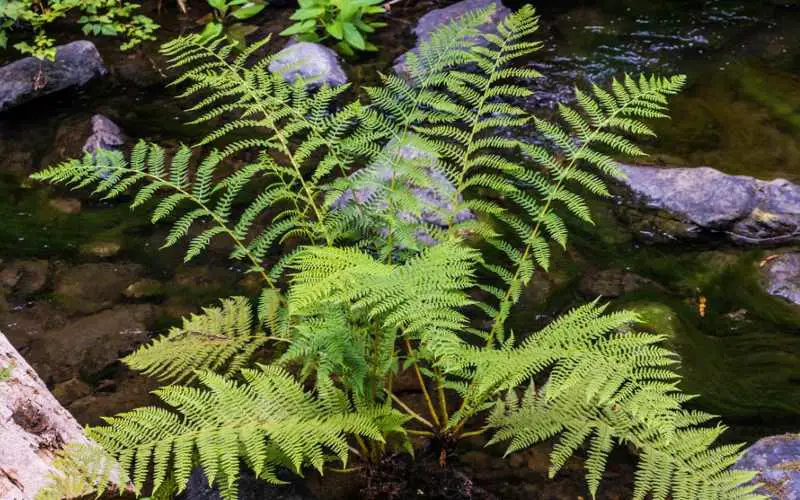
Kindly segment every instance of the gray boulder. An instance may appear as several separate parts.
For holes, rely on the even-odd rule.
[[[0,68],[0,111],[6,110],[31,100],[39,96],[50,94],[71,87],[82,86],[95,78],[106,74],[107,70],[94,44],[88,41],[78,41],[57,47],[56,57],[54,61],[39,60],[33,57],[27,57]]]
[[[347,189],[333,204],[333,208],[342,208],[348,204],[355,203],[360,205],[369,204],[380,210],[386,208],[387,204],[381,199],[383,187],[388,186],[402,168],[402,163],[414,164],[422,167],[426,176],[425,186],[420,186],[408,180],[405,185],[420,203],[420,214],[399,213],[398,217],[407,222],[414,224],[429,224],[447,228],[447,220],[451,215],[456,223],[475,218],[472,213],[466,209],[454,214],[452,200],[456,190],[455,186],[436,167],[437,159],[435,154],[427,150],[417,137],[412,135],[401,145],[394,139],[387,144],[378,160],[369,167],[355,172],[350,179],[358,185],[353,189]],[[425,245],[431,245],[436,242],[421,226],[416,235],[419,242]]]
[[[650,231],[663,233],[672,238],[696,237],[704,233],[723,233],[733,242],[745,244],[766,244],[789,243],[800,241],[800,186],[783,179],[764,181],[750,177],[729,175],[708,167],[684,168],[667,168],[620,165],[627,178],[621,182],[626,189],[623,198],[627,205],[662,211],[662,216],[650,218]]]
[[[322,45],[309,42],[298,42],[289,45],[277,53],[274,59],[268,66],[269,71],[282,74],[286,80],[293,83],[300,79],[313,86],[319,86],[325,84],[333,86],[346,84],[348,80],[335,51]]]
[[[756,470],[760,472],[754,480],[764,485],[757,492],[775,500],[800,500],[800,468],[797,463],[800,459],[800,434],[783,434],[785,435],[772,436],[761,439],[745,451],[734,467],[739,470]]]
[[[456,21],[469,12],[494,5],[495,9],[488,22],[479,27],[480,32],[493,33],[497,31],[497,26],[511,11],[499,0],[463,0],[447,7],[432,10],[420,18],[413,30],[419,44],[430,39],[432,33],[440,27],[450,22]],[[408,69],[405,63],[406,54],[402,54],[395,62],[394,71],[403,77],[408,75]],[[416,47],[411,51],[417,51]]]
[[[766,263],[762,269],[762,275],[765,287],[768,293],[784,298],[793,303],[800,305],[800,252],[792,252],[782,254]]]

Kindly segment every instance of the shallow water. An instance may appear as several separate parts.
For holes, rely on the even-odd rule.
[[[569,100],[570,82],[587,80],[601,82],[621,72],[687,73],[691,86],[674,102],[672,122],[658,125],[659,139],[648,145],[652,162],[671,165],[708,165],[730,173],[800,179],[800,4],[720,0],[652,2],[610,0],[599,2],[559,2],[558,6],[542,6],[542,35],[547,47],[529,63],[548,76],[537,84],[540,92],[526,104],[533,109],[549,108],[558,100]],[[25,176],[50,162],[64,159],[58,136],[69,131],[71,121],[100,112],[115,120],[131,136],[173,144],[191,139],[192,133],[182,125],[180,107],[163,88],[140,89],[117,79],[76,92],[46,98],[0,116],[0,154],[4,164],[0,182],[0,260],[45,259],[49,266],[47,284],[32,296],[9,296],[7,311],[0,315],[0,328],[24,344],[23,349],[36,351],[35,331],[51,331],[97,313],[73,306],[76,298],[59,295],[59,275],[83,263],[142,264],[136,278],[160,280],[167,291],[149,298],[114,297],[111,306],[153,305],[150,329],[159,331],[185,313],[233,290],[248,290],[218,252],[193,266],[181,266],[178,252],[158,253],[162,229],[150,227],[145,214],[129,212],[126,207],[84,200],[80,214],[62,214],[50,206],[51,199],[71,195],[43,186],[31,186]],[[618,220],[611,205],[598,203],[599,223],[596,229],[576,228],[573,240],[574,250],[560,260],[561,269],[549,284],[552,292],[534,307],[531,302],[518,307],[515,322],[527,328],[585,299],[576,287],[582,276],[613,267],[648,277],[654,283],[622,297],[619,303],[638,308],[660,329],[674,331],[673,342],[681,355],[687,389],[704,395],[696,404],[724,415],[744,437],[752,438],[784,428],[800,414],[800,311],[762,293],[757,284],[758,261],[770,251],[726,248],[712,244],[702,247],[684,245],[648,246]],[[142,383],[114,367],[85,379],[92,392],[77,399],[79,417],[84,421],[143,402]],[[388,49],[362,66],[350,67],[356,81],[368,81],[371,70],[383,69],[413,41],[407,31],[425,8],[442,2],[398,3],[391,15],[391,26],[378,38]],[[107,258],[93,254],[86,246],[98,242],[120,244],[119,252]],[[268,9],[270,27],[285,23],[286,12]],[[109,379],[123,396],[106,396],[101,386]],[[702,295],[708,302],[708,312],[700,316],[697,304]],[[180,23],[174,23],[168,31],[178,32]],[[64,382],[55,374],[49,383]]]

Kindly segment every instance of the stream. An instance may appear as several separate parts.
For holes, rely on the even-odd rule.
[[[182,317],[229,294],[253,294],[257,285],[226,260],[226,248],[213,246],[208,256],[184,265],[181,249],[159,250],[166,228],[150,225],[147,214],[28,181],[29,173],[79,153],[86,122],[97,112],[110,117],[132,138],[144,138],[168,145],[191,141],[194,132],[182,124],[181,104],[158,81],[161,62],[150,45],[142,56],[121,54],[110,40],[96,43],[113,74],[78,91],[43,97],[0,116],[0,328],[82,424],[96,423],[99,417],[149,403],[153,382],[128,372],[115,360],[151,336],[165,331]],[[656,124],[659,137],[644,145],[650,165],[709,166],[727,173],[800,182],[800,1],[674,0],[643,2],[636,0],[540,0],[542,51],[526,63],[545,74],[524,106],[547,114],[558,101],[569,101],[572,82],[603,82],[623,72],[686,73],[689,87],[672,104],[672,120]],[[617,307],[634,308],[647,322],[645,327],[669,336],[669,343],[680,355],[684,389],[699,396],[694,406],[721,415],[732,429],[727,439],[749,442],[779,432],[796,431],[800,415],[800,307],[765,293],[760,283],[761,264],[777,249],[737,246],[721,241],[653,243],[631,224],[615,201],[593,202],[597,225],[573,227],[569,249],[555,257],[550,274],[538,273],[510,320],[515,330],[531,331],[567,309],[603,294]],[[395,4],[375,42],[386,49],[375,57],[346,67],[354,82],[371,82],[375,70],[388,70],[393,59],[415,43],[409,31],[421,14],[446,2],[409,0]],[[168,10],[160,19],[164,40],[194,26],[192,19],[181,19]],[[286,26],[291,9],[269,8],[257,19],[267,32]],[[14,57],[0,52],[0,62]]]

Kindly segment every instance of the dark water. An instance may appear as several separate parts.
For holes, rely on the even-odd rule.
[[[527,106],[545,110],[559,100],[569,100],[571,82],[604,81],[623,72],[687,73],[690,88],[674,101],[672,121],[657,125],[660,138],[648,145],[652,162],[670,165],[708,165],[727,172],[768,179],[780,176],[800,182],[800,6],[797,2],[729,0],[651,2],[612,0],[593,2],[543,2],[540,8],[545,49],[528,63],[547,75]],[[657,330],[672,333],[673,345],[681,353],[686,389],[703,395],[696,404],[723,415],[747,439],[790,427],[800,417],[800,311],[765,294],[758,285],[758,262],[771,252],[722,246],[644,245],[616,216],[611,205],[597,203],[598,227],[575,229],[571,251],[556,262],[556,271],[543,282],[549,293],[519,306],[515,322],[526,327],[586,299],[578,292],[580,279],[609,268],[633,272],[654,282],[620,298],[617,304],[639,309]],[[0,327],[34,351],[37,342],[27,343],[30,319],[44,332],[87,316],[64,305],[82,299],[58,294],[59,269],[100,262],[142,264],[137,278],[160,280],[167,291],[156,298],[114,297],[113,305],[150,304],[156,309],[149,323],[154,332],[211,299],[248,287],[216,252],[194,266],[182,266],[177,252],[157,252],[162,228],[151,228],[144,214],[131,213],[127,208],[84,199],[80,214],[66,215],[51,207],[51,200],[71,194],[28,183],[25,176],[51,162],[62,160],[72,147],[70,126],[98,112],[113,118],[131,136],[170,144],[191,140],[192,131],[183,126],[180,107],[162,87],[142,89],[118,78],[80,91],[46,98],[0,116],[0,219],[0,258],[5,264],[16,259],[44,259],[50,267],[47,285],[31,296],[8,296]],[[383,69],[413,41],[407,32],[424,10],[444,2],[401,2],[391,11],[390,26],[377,39],[387,49],[375,58],[350,66],[355,81],[369,81],[374,70]],[[83,376],[93,392],[78,413],[83,421],[142,402],[139,381],[111,368],[101,376]],[[130,390],[135,395],[94,400],[102,377],[115,381],[119,394]],[[119,244],[119,252],[108,258],[89,250],[97,242]],[[285,22],[287,11],[267,9],[266,24],[275,29]],[[190,22],[172,22],[166,31],[171,34],[191,26]],[[701,296],[707,298],[707,312],[702,316],[697,308]],[[118,62],[124,59],[107,44],[101,45]]]

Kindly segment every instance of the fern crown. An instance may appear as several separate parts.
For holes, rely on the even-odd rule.
[[[169,384],[157,393],[166,407],[141,408],[109,419],[89,434],[137,489],[165,497],[184,488],[192,468],[199,466],[227,498],[235,498],[241,463],[266,480],[279,483],[279,470],[323,469],[327,463],[372,462],[395,447],[412,451],[411,433],[446,442],[485,432],[512,452],[552,439],[551,476],[585,444],[588,487],[595,496],[612,447],[629,444],[640,450],[634,498],[691,499],[755,498],[752,473],[728,470],[739,454],[739,446],[713,444],[725,427],[708,424],[713,416],[684,408],[690,397],[680,392],[675,356],[661,345],[662,337],[639,332],[636,315],[593,302],[568,312],[543,329],[517,337],[505,324],[535,272],[547,272],[552,251],[569,243],[567,217],[593,223],[586,196],[609,196],[605,179],[621,176],[613,155],[643,156],[634,139],[653,135],[649,122],[666,116],[668,98],[684,87],[685,77],[631,76],[575,92],[577,107],[560,106],[552,119],[537,118],[513,102],[532,93],[527,84],[540,73],[519,63],[542,46],[532,39],[539,22],[529,5],[502,20],[495,34],[478,33],[492,9],[479,10],[441,28],[405,59],[409,78],[380,74],[380,85],[364,89],[369,102],[347,101],[348,85],[311,91],[300,82],[291,84],[267,70],[272,58],[261,54],[266,39],[239,52],[228,41],[187,35],[164,46],[163,51],[183,73],[175,83],[192,102],[193,123],[212,123],[217,127],[193,147],[182,146],[170,154],[158,145],[139,142],[128,157],[110,152],[50,167],[34,178],[87,189],[108,199],[132,195],[131,206],[152,205],[154,221],[171,225],[165,247],[188,239],[187,260],[201,255],[216,236],[232,241],[232,256],[263,280],[261,296],[227,298],[125,358],[126,364]],[[396,376],[409,369],[419,381],[427,412],[411,409],[392,389]],[[107,482],[106,467],[80,468],[73,474],[96,486]],[[540,135],[537,145],[517,139],[532,128]],[[64,459],[66,469],[75,469],[77,460]],[[235,162],[247,151],[249,162]]]

